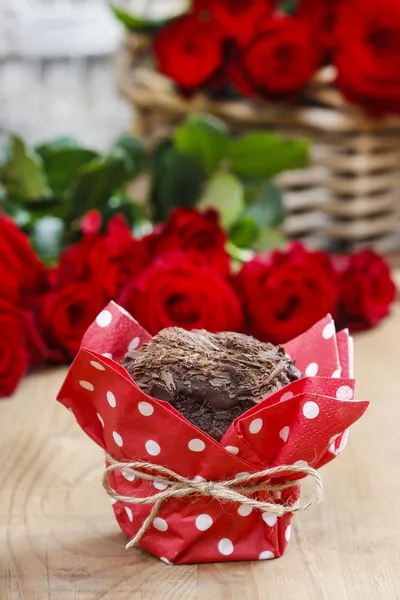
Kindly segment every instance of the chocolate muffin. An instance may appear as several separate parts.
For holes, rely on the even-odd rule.
[[[127,354],[122,363],[138,386],[147,394],[160,400],[168,401],[189,421],[219,441],[234,419],[274,392],[302,376],[291,360],[286,356],[283,348],[269,343],[262,343],[251,337],[239,333],[227,332],[213,334],[203,330],[188,331],[172,326],[161,331],[139,350]]]

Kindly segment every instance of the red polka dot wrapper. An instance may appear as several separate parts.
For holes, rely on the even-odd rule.
[[[308,465],[316,469],[334,459],[345,447],[349,427],[360,418],[368,406],[367,402],[354,401],[354,381],[352,369],[352,341],[346,330],[336,334],[334,321],[328,316],[297,338],[286,344],[285,349],[305,376],[264,400],[235,420],[219,443],[191,424],[169,404],[148,396],[140,390],[120,363],[128,349],[138,349],[152,337],[123,309],[111,302],[98,316],[85,335],[79,352],[58,395],[58,400],[73,412],[78,423],[88,436],[117,461],[142,461],[161,465],[188,479],[218,481],[280,465]],[[138,545],[166,563],[181,564],[278,558],[284,553],[290,537],[292,512],[279,516],[241,504],[192,495],[181,499],[172,498],[164,501],[159,512],[141,538]],[[127,469],[110,472],[109,485],[121,496],[141,497],[151,496],[167,488],[169,484],[143,480]],[[112,506],[122,531],[132,539],[152,509],[152,504],[139,505],[115,501]],[[300,491],[299,483],[280,491],[259,492],[256,496],[288,507],[298,503]]]

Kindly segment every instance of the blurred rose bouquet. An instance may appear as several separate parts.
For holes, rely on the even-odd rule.
[[[153,49],[158,70],[174,81],[180,90],[185,94],[201,89],[213,94],[220,92],[224,95],[236,93],[243,95],[290,101],[298,100],[302,91],[320,67],[329,64],[335,68],[336,75],[335,84],[347,99],[363,107],[373,115],[389,113],[400,114],[400,5],[398,0],[384,0],[380,3],[366,0],[193,0],[190,11],[165,22],[142,22],[114,6],[114,13],[129,29],[143,33],[151,33],[154,37]]]
[[[0,343],[0,395],[10,395],[22,376],[30,367],[43,362],[66,363],[72,360],[78,351],[83,334],[99,312],[111,300],[115,300],[132,314],[152,335],[165,327],[176,325],[187,329],[203,328],[213,332],[224,330],[245,331],[264,341],[285,342],[308,329],[328,312],[332,313],[342,326],[357,330],[372,327],[387,315],[395,296],[395,287],[385,260],[369,249],[349,256],[333,257],[324,252],[310,250],[295,241],[282,250],[258,254],[240,266],[228,255],[226,234],[220,226],[217,211],[176,208],[167,220],[142,237],[135,237],[122,215],[114,215],[105,226],[97,210],[89,212],[81,222],[81,239],[62,252],[57,266],[48,268],[43,265],[30,246],[27,236],[6,215],[0,215],[0,235],[2,242],[2,261],[0,267],[0,320],[2,327]]]

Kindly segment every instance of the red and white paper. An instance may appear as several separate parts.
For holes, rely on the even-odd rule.
[[[123,309],[112,301],[98,316],[85,335],[79,352],[58,395],[58,400],[73,412],[78,423],[88,436],[118,461],[144,461],[162,465],[179,474],[191,479],[224,480],[241,473],[251,473],[274,466],[298,464],[318,468],[336,457],[344,448],[348,435],[348,429],[366,410],[369,403],[354,401],[354,380],[352,376],[352,342],[347,332],[336,333],[333,319],[328,316],[285,346],[286,351],[306,376],[265,399],[234,421],[219,443],[191,424],[168,403],[150,397],[141,391],[119,362],[128,350],[139,348],[152,337]],[[267,559],[278,557],[284,553],[290,537],[292,514],[288,513],[281,517],[234,503],[223,503],[208,498],[192,496],[188,499],[164,501],[158,515],[140,540],[140,546],[165,562],[176,564]],[[140,480],[127,470],[110,474],[110,485],[119,495],[143,497],[158,493],[166,485]],[[132,505],[117,501],[112,505],[119,525],[127,536],[134,537],[153,505]],[[299,484],[280,492],[273,492],[273,501],[291,505],[298,501]]]

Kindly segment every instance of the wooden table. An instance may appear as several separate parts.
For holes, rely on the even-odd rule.
[[[400,594],[400,308],[397,304],[391,318],[373,332],[357,336],[355,343],[359,398],[372,400],[370,409],[353,429],[346,451],[322,472],[325,483],[325,501],[313,510],[294,518],[294,533],[285,557],[272,561],[172,567],[137,549],[124,551],[125,540],[116,523],[100,482],[103,465],[103,454],[78,428],[71,414],[55,402],[55,397],[65,373],[63,369],[47,371],[27,378],[13,398],[0,403],[0,448],[2,459],[0,474],[0,600],[9,600],[340,600],[399,600]]]

